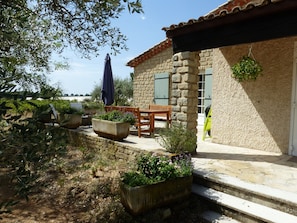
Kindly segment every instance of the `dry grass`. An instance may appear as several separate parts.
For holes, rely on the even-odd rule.
[[[109,223],[156,222],[199,222],[197,215],[200,209],[200,203],[193,197],[188,201],[184,203],[151,211],[152,212],[139,216],[132,216],[126,212],[120,201],[119,192],[119,188],[120,172],[126,170],[130,165],[124,162],[107,160],[106,158],[97,156],[95,151],[92,151],[85,148],[78,148],[68,147],[68,151],[66,156],[52,161],[41,174],[39,181],[39,188],[29,197],[29,201],[22,200],[16,205],[12,207],[12,212],[8,214],[0,214],[3,223],[47,223],[51,222],[58,223],[72,222],[83,223]],[[2,200],[12,199],[16,200],[17,198],[13,197],[11,185],[10,185],[5,171],[3,170],[0,176],[0,196]]]

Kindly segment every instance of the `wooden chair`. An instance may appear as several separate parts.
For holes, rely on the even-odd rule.
[[[167,124],[171,125],[172,119],[172,105],[164,105],[150,104],[149,107],[149,109],[154,110],[168,110],[169,112],[169,123]],[[155,120],[160,121],[167,121],[167,118],[165,114],[157,114],[159,115],[155,116]]]
[[[150,135],[153,133],[152,126],[152,117],[145,116],[141,115],[138,107],[120,106],[105,106],[105,111],[108,112],[114,110],[119,110],[123,112],[130,112],[134,114],[136,120],[134,126],[136,127],[138,135],[138,137],[141,137],[143,133],[149,133]]]

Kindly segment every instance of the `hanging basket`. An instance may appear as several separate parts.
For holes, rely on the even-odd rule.
[[[234,64],[231,68],[233,74],[232,75],[233,78],[240,82],[245,81],[252,80],[256,80],[257,77],[261,74],[262,70],[263,70],[261,65],[254,59],[249,56],[244,56],[238,63]]]

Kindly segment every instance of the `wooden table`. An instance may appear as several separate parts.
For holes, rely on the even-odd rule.
[[[151,116],[150,121],[151,121],[150,124],[152,132],[154,133],[155,125],[155,115],[160,114],[166,114],[167,119],[166,119],[168,127],[169,125],[170,119],[169,115],[170,117],[170,112],[169,110],[149,109],[144,109],[140,108],[139,110],[140,114],[147,114],[150,118]]]

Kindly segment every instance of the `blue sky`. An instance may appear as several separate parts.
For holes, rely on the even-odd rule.
[[[162,28],[182,22],[186,22],[190,19],[196,19],[206,14],[226,2],[228,0],[142,0],[144,14],[130,14],[126,11],[115,23],[128,38],[127,45],[129,51],[123,51],[115,56],[111,54],[111,60],[113,76],[121,78],[128,78],[133,69],[127,66],[127,62],[136,57],[142,53],[165,39],[166,35]],[[81,59],[79,55],[71,51],[67,51],[62,55],[68,58],[68,62],[71,67],[67,70],[61,70],[55,71],[48,76],[52,84],[60,83],[59,84],[65,94],[90,94],[97,85],[101,85],[102,78],[106,53],[110,53],[110,50],[106,48],[101,51],[99,57],[94,57],[90,60],[85,59]]]

